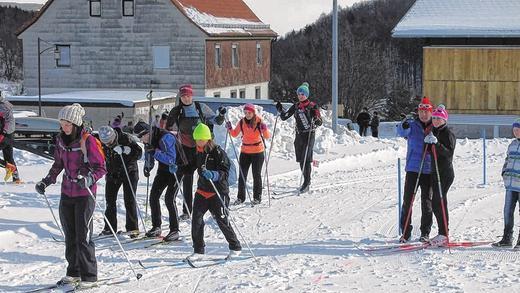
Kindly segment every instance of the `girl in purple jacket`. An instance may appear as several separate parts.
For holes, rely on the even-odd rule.
[[[59,206],[60,219],[65,237],[65,254],[68,264],[66,275],[57,283],[61,284],[80,283],[81,288],[94,286],[97,281],[97,264],[95,254],[95,247],[91,238],[93,229],[92,218],[95,207],[95,199],[91,196],[87,188],[95,195],[97,189],[96,182],[106,174],[105,160],[101,145],[95,138],[83,129],[83,118],[85,112],[81,105],[76,103],[61,109],[58,116],[61,127],[61,133],[57,136],[54,156],[55,160],[47,176],[36,184],[36,191],[41,194],[45,194],[45,187],[55,183],[59,174],[63,171],[61,187],[61,198]],[[80,175],[85,178],[79,180]]]

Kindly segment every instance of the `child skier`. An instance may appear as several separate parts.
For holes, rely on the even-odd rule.
[[[193,205],[192,228],[192,234],[194,253],[187,257],[189,260],[193,261],[202,259],[205,252],[204,233],[204,215],[209,210],[229,244],[230,251],[228,257],[238,256],[241,251],[241,245],[229,221],[228,215],[229,195],[228,177],[230,165],[230,162],[226,154],[212,139],[211,131],[207,125],[200,123],[195,129],[193,133],[193,137],[196,142],[197,153],[196,157],[197,161],[197,170],[199,177]]]
[[[109,126],[102,126],[99,130],[99,137],[104,146],[104,150],[106,157],[106,166],[107,170],[105,190],[106,209],[105,214],[114,230],[117,231],[117,207],[116,202],[119,189],[123,186],[124,201],[126,212],[126,231],[130,233],[130,238],[138,237],[139,233],[136,200],[133,195],[137,188],[139,178],[137,161],[142,157],[142,149],[137,143],[137,139],[133,136],[122,131],[121,128],[113,128]],[[112,234],[107,222],[100,235],[109,235]]]
[[[504,233],[502,239],[498,242],[494,243],[493,246],[500,247],[511,247],[513,239],[512,240],[514,221],[514,211],[516,207],[516,203],[520,201],[520,118],[513,123],[513,133],[515,138],[508,147],[506,159],[502,169],[502,175],[506,191],[506,196],[504,206]],[[519,237],[515,247],[515,249],[520,249],[520,237]]]
[[[54,156],[55,160],[47,176],[35,185],[36,191],[43,195],[47,186],[56,183],[57,176],[64,170],[61,188],[61,197],[59,207],[60,219],[65,237],[65,256],[68,262],[66,275],[57,283],[62,284],[68,284],[80,282],[79,287],[87,288],[95,286],[97,281],[97,266],[94,243],[91,238],[93,229],[92,217],[95,207],[95,200],[91,197],[87,187],[94,195],[97,189],[96,182],[106,174],[104,154],[100,143],[91,135],[83,129],[83,117],[85,112],[80,104],[75,103],[61,109],[58,116],[61,127],[61,133],[57,136]],[[79,180],[80,175],[85,179]]]
[[[245,201],[246,183],[250,166],[252,165],[252,172],[254,181],[253,190],[253,204],[258,204],[261,202],[262,188],[262,183],[261,172],[264,161],[264,152],[265,148],[263,140],[269,138],[270,134],[265,123],[263,123],[261,118],[256,115],[255,105],[247,103],[244,107],[244,113],[245,117],[240,120],[234,129],[229,121],[226,123],[226,127],[232,137],[236,137],[242,132],[242,143],[239,161],[241,171],[239,176],[238,195],[234,205],[239,205]],[[245,178],[241,177],[243,173]]]
[[[280,114],[280,118],[284,121],[294,115],[296,122],[296,134],[294,144],[297,162],[299,162],[304,179],[303,183],[299,190],[300,193],[308,192],[311,181],[311,165],[313,158],[313,149],[315,138],[315,128],[322,125],[321,115],[318,107],[316,103],[310,101],[308,98],[310,94],[308,83],[304,82],[297,90],[297,93],[299,102],[292,106],[285,112],[281,103],[279,101],[276,105],[277,110]]]
[[[432,201],[432,209],[437,221],[439,234],[429,241],[434,246],[443,246],[447,244],[448,240],[448,231],[446,230],[449,221],[447,199],[447,193],[454,180],[454,173],[452,161],[456,143],[456,138],[452,131],[447,127],[448,113],[443,105],[439,105],[432,114],[432,123],[433,127],[431,133],[425,137],[424,142],[436,150],[437,159],[437,166],[433,155],[431,157],[431,187],[433,192]],[[442,204],[441,197],[439,190],[438,178],[440,178],[440,184],[442,192]],[[436,166],[439,168],[439,176],[437,176],[437,171]],[[431,148],[429,153],[434,153]],[[445,210],[442,210],[443,206]]]
[[[169,233],[162,239],[165,241],[174,241],[179,239],[179,225],[175,203],[175,197],[177,193],[177,181],[175,174],[177,170],[176,159],[176,150],[175,146],[176,142],[175,136],[170,132],[160,128],[152,128],[156,132],[152,135],[152,139],[150,142],[150,126],[144,122],[136,124],[134,131],[144,144],[149,142],[151,149],[148,157],[150,161],[146,163],[145,172],[149,177],[149,173],[153,167],[153,159],[157,160],[159,164],[152,186],[149,199],[151,211],[152,223],[152,227],[146,234],[147,237],[160,237],[162,232],[161,227],[161,211],[159,199],[165,188],[167,188],[165,196],[165,203],[169,213]]]

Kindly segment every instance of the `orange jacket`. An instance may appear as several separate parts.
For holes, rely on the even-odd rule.
[[[245,118],[241,119],[237,124],[235,128],[230,131],[231,137],[237,137],[242,132],[242,140],[241,153],[252,154],[260,153],[264,151],[264,147],[260,133],[260,123],[262,123],[261,118],[255,115],[253,118],[254,120],[251,127],[246,121]],[[270,132],[266,129],[262,134],[265,140],[266,139],[270,138]]]

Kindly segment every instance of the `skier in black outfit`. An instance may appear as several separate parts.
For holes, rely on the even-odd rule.
[[[275,105],[280,114],[280,118],[284,121],[294,115],[296,122],[296,134],[294,144],[297,163],[298,161],[304,177],[304,182],[300,188],[300,192],[307,192],[311,182],[311,165],[313,158],[313,149],[315,138],[315,128],[322,125],[322,122],[319,108],[316,103],[312,102],[308,99],[310,93],[308,83],[304,82],[297,90],[299,102],[293,105],[285,112],[281,103],[279,102]],[[307,152],[307,158],[304,157]]]
[[[225,237],[229,245],[229,253],[228,257],[238,256],[241,251],[241,245],[232,227],[228,217],[229,195],[229,188],[228,179],[230,166],[230,162],[224,150],[213,142],[211,131],[207,125],[200,123],[194,131],[193,136],[196,141],[196,166],[199,176],[193,209],[192,234],[194,253],[187,258],[193,261],[203,258],[205,252],[204,233],[204,215],[209,210]],[[221,200],[218,197],[220,194]]]
[[[151,141],[146,152],[148,152],[146,166],[144,171],[147,178],[154,165],[154,159],[158,161],[159,165],[152,186],[149,200],[151,209],[152,227],[146,234],[147,237],[160,237],[162,232],[161,227],[162,222],[161,217],[161,210],[159,200],[165,188],[167,188],[165,196],[165,202],[169,215],[169,233],[162,239],[165,241],[173,241],[179,239],[179,225],[175,203],[175,197],[177,193],[177,182],[175,176],[177,171],[176,158],[176,147],[175,149],[176,140],[174,135],[166,130],[154,127],[152,136],[150,133],[150,126],[145,123],[139,123],[134,127],[134,131],[143,143]],[[153,139],[150,141],[150,134]]]
[[[374,115],[371,120],[370,123],[371,130],[372,136],[377,138],[378,136],[378,128],[380,123],[380,119],[377,111],[374,111],[373,114]]]
[[[431,187],[433,192],[432,199],[432,209],[437,221],[439,234],[430,240],[431,244],[437,246],[443,246],[447,244],[448,240],[448,233],[447,229],[449,220],[448,210],[447,193],[454,180],[453,157],[456,144],[456,138],[454,134],[447,126],[448,114],[443,105],[439,105],[432,115],[432,130],[431,135],[426,136],[424,141],[436,150],[442,194],[442,204],[441,203],[441,196],[439,192],[437,171],[433,155],[431,157],[431,178],[432,182]],[[445,210],[443,215],[442,205],[443,204]],[[445,223],[444,216],[447,218]]]
[[[371,118],[367,108],[365,107],[364,107],[362,112],[359,113],[356,119],[357,124],[359,125],[359,130],[360,128],[359,134],[362,136],[367,136],[367,130],[370,123]]]
[[[99,138],[103,144],[103,148],[106,158],[106,167],[107,169],[105,191],[106,203],[106,208],[105,215],[116,232],[117,230],[117,207],[116,205],[117,195],[122,184],[123,187],[124,201],[126,212],[126,223],[125,227],[127,232],[131,232],[130,237],[137,237],[139,232],[136,201],[133,193],[136,191],[139,178],[137,161],[142,157],[142,149],[137,143],[135,137],[122,131],[121,128],[113,128],[109,126],[102,126],[99,130]],[[100,235],[108,235],[112,234],[108,225],[105,221],[105,226]],[[125,171],[122,159],[126,167],[126,172]],[[126,173],[127,172],[130,179],[130,183]]]
[[[179,91],[180,103],[170,111],[165,128],[168,130],[177,131],[177,139],[179,152],[177,158],[178,171],[176,176],[183,181],[183,193],[188,209],[183,204],[183,214],[179,217],[183,220],[187,220],[192,210],[193,192],[193,175],[196,169],[196,151],[195,142],[193,138],[193,132],[195,128],[199,123],[203,123],[207,125],[212,129],[214,123],[220,125],[225,121],[223,116],[225,110],[219,111],[219,115],[215,117],[214,113],[207,105],[193,101],[193,91],[192,86],[188,84],[180,87]]]

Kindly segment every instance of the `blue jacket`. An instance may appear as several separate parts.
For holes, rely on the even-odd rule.
[[[397,132],[398,136],[403,137],[407,139],[407,151],[405,171],[408,172],[419,172],[421,162],[424,149],[424,139],[426,135],[425,130],[422,124],[419,119],[411,120],[411,119],[406,121],[409,123],[409,128],[405,129],[403,127],[403,123],[400,123],[397,128]],[[428,151],[423,165],[422,174],[431,174],[431,159],[430,154]]]
[[[502,175],[504,183],[506,190],[520,192],[520,139],[514,139],[508,148],[507,152],[507,156],[504,164],[502,170]]]

